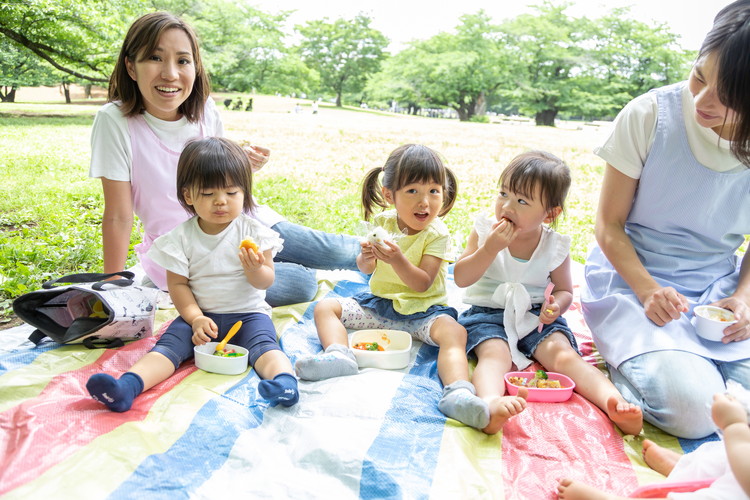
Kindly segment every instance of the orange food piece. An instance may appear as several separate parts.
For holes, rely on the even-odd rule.
[[[371,351],[384,351],[384,348],[376,342],[361,342],[351,346],[356,349]]]
[[[246,249],[254,251],[256,254],[258,251],[258,246],[254,241],[252,238],[245,238],[247,239],[243,239],[240,245],[240,248],[246,248]]]

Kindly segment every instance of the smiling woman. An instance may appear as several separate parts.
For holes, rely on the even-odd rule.
[[[188,218],[177,200],[175,176],[178,156],[189,141],[209,136],[222,137],[224,133],[221,117],[209,95],[209,82],[201,58],[196,36],[191,27],[177,17],[165,12],[155,12],[137,19],[128,31],[110,81],[109,101],[97,114],[92,133],[92,154],[90,176],[101,179],[105,205],[102,223],[104,270],[120,272],[125,266],[135,213],[143,224],[144,240],[135,248],[148,283],[164,289],[166,285],[166,272],[146,255],[154,240]],[[281,235],[285,246],[276,256],[278,279],[268,291],[267,299],[272,306],[310,301],[318,290],[315,269],[354,269],[359,246],[356,238],[329,234],[291,223],[266,205],[255,205],[252,216]],[[270,150],[257,146],[245,146],[252,170],[257,171],[268,161]],[[320,253],[309,253],[311,247],[320,248]]]

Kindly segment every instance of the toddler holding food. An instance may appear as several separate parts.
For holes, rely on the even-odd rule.
[[[372,274],[369,283],[371,292],[363,292],[351,298],[324,299],[315,306],[314,315],[318,333],[324,352],[297,360],[295,367],[297,375],[304,380],[317,380],[359,373],[357,361],[348,343],[348,329],[395,329],[408,331],[420,341],[439,348],[437,364],[438,374],[444,386],[442,397],[437,406],[445,415],[475,428],[482,429],[489,423],[489,406],[478,397],[468,375],[468,363],[465,353],[466,331],[456,322],[457,310],[447,306],[446,276],[451,247],[451,239],[448,229],[440,219],[453,207],[457,192],[455,175],[446,167],[436,152],[422,145],[406,144],[393,151],[383,167],[374,168],[367,173],[363,185],[362,199],[365,220],[370,221],[375,205],[385,209],[392,205],[396,208],[374,215],[374,224],[393,236],[380,243],[363,242],[361,252],[357,259],[358,267],[363,273]]]
[[[570,170],[563,161],[548,152],[532,151],[516,156],[501,174],[493,215],[477,217],[464,251],[455,265],[454,280],[459,287],[466,288],[463,301],[472,306],[459,316],[459,323],[467,329],[467,352],[478,357],[472,379],[478,395],[490,404],[491,420],[483,430],[490,434],[498,432],[507,420],[525,409],[525,401],[517,396],[505,396],[504,376],[514,364],[520,369],[526,368],[534,358],[547,370],[566,374],[576,383],[576,391],[603,410],[627,434],[638,434],[642,427],[641,409],[627,402],[599,369],[589,364],[579,355],[575,339],[562,315],[570,306],[573,300],[569,250],[570,238],[554,231],[546,225],[554,224],[563,210],[565,198],[571,183]],[[545,289],[549,283],[555,284],[546,300]]]
[[[276,232],[247,215],[253,208],[251,166],[245,149],[229,140],[213,136],[188,143],[179,158],[177,170],[177,194],[180,203],[193,217],[155,240],[147,255],[167,271],[167,284],[171,298],[180,316],[173,321],[151,351],[146,354],[118,379],[104,373],[94,374],[85,385],[93,398],[117,413],[129,410],[135,397],[171,376],[182,362],[194,357],[193,346],[222,339],[231,325],[241,320],[243,325],[231,341],[249,350],[249,362],[261,378],[257,391],[272,405],[293,406],[299,399],[297,383],[290,361],[280,348],[271,318],[271,308],[265,301],[265,291],[274,281],[273,255],[282,248],[283,241]],[[252,238],[258,250],[239,245],[246,238]]]

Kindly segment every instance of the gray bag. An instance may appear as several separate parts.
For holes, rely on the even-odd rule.
[[[18,317],[36,329],[28,338],[38,345],[45,336],[61,344],[82,343],[90,348],[123,346],[125,340],[135,340],[153,335],[153,326],[158,290],[133,284],[134,273],[128,271],[108,274],[90,273],[73,274],[45,282],[40,290],[24,294],[13,301],[13,310]],[[121,279],[104,281],[115,276],[121,276]]]

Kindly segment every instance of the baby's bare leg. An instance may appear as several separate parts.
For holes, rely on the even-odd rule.
[[[643,443],[642,453],[645,461],[649,467],[665,476],[669,475],[682,455],[672,450],[658,445],[650,440],[646,439]]]

